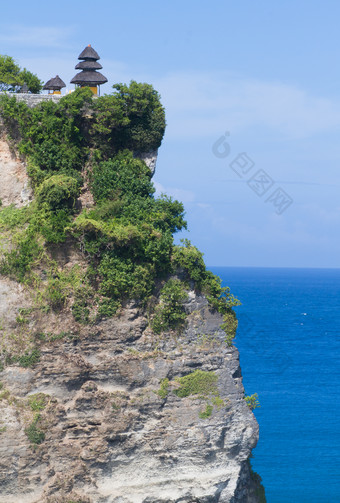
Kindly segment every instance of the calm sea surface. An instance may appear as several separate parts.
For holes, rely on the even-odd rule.
[[[340,375],[339,370],[340,336],[340,269],[300,269],[211,267],[212,271],[223,279],[224,286],[229,286],[233,294],[241,300],[242,306],[235,308],[240,322],[235,343],[239,350],[246,394],[258,393],[261,407],[254,411],[260,426],[260,440],[254,452],[253,467],[262,476],[268,503],[340,503]]]

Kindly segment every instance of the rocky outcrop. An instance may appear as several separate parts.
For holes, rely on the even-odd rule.
[[[150,170],[153,176],[155,172],[157,159],[158,155],[158,149],[157,149],[147,152],[141,152],[143,153],[138,152],[134,153],[135,157],[139,158],[139,159],[143,160]]]
[[[156,337],[147,327],[147,320],[138,306],[128,305],[120,316],[86,328],[79,326],[66,317],[58,320],[58,333],[55,319],[31,320],[31,326],[36,331],[53,329],[54,338],[47,334],[40,338],[50,341],[42,343],[40,361],[31,369],[9,364],[1,373],[0,496],[0,503],[22,503],[75,501],[111,503],[237,502],[250,503],[258,501],[251,489],[252,483],[247,470],[247,460],[258,439],[258,424],[243,398],[244,393],[237,348],[225,346],[225,334],[218,328],[221,322],[220,316],[211,312],[204,297],[198,297],[192,292],[186,307],[189,314],[187,327],[181,335],[168,333]],[[196,369],[217,374],[219,400],[209,417],[202,418],[208,399],[194,395],[182,398],[176,395],[177,378],[193,373]],[[44,407],[39,412],[39,429],[46,438],[38,445],[30,443],[26,430],[37,415],[30,406],[33,397],[43,399]],[[160,392],[164,378],[170,379],[165,394]]]
[[[10,149],[8,142],[0,136],[0,171],[1,175],[0,194],[0,199],[3,206],[7,206],[13,204],[17,207],[21,207],[29,203],[32,198],[32,193],[30,187],[25,165]]]
[[[115,317],[85,325],[76,322],[68,303],[60,310],[48,310],[42,301],[47,274],[44,265],[37,259],[34,272],[36,281],[27,287],[0,276],[0,503],[260,503],[259,480],[252,474],[248,459],[258,440],[258,423],[245,401],[238,350],[226,343],[226,333],[220,329],[223,317],[211,310],[205,297],[190,291],[184,307],[187,313],[186,325],[180,333],[170,331],[157,335],[150,329],[146,309],[132,302],[124,306]],[[25,164],[11,151],[4,137],[0,142],[0,196],[3,206],[14,205],[20,208],[31,200]],[[49,246],[47,264],[52,263],[61,271],[69,271],[76,265],[81,269],[86,270],[86,259],[70,238],[60,245]],[[83,207],[92,207],[93,201],[85,183],[79,200]],[[157,155],[155,151],[138,155],[154,170]],[[1,252],[11,246],[9,236],[4,235],[1,244]],[[194,383],[197,377],[211,383],[202,389]],[[179,393],[184,376],[190,385],[186,393]]]

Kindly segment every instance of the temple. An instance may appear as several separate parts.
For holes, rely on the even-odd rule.
[[[107,82],[107,78],[96,70],[102,69],[102,65],[98,61],[100,58],[97,52],[89,44],[81,53],[77,59],[82,60],[75,66],[75,70],[76,69],[82,70],[72,78],[71,83],[81,87],[90,87],[94,95],[100,94],[100,85],[101,85]]]
[[[47,90],[50,92],[47,94],[55,94],[60,95],[61,93],[61,89],[65,87],[66,87],[66,85],[61,78],[57,75],[57,76],[47,81],[43,87],[43,90]]]

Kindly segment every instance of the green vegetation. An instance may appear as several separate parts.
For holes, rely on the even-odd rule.
[[[208,419],[212,414],[213,410],[213,406],[208,404],[207,405],[205,410],[200,412],[199,414],[199,418],[202,419]]]
[[[156,393],[163,401],[172,392],[181,398],[191,397],[197,399],[206,401],[206,405],[204,410],[200,411],[198,415],[200,419],[207,419],[211,417],[214,407],[218,410],[226,406],[226,402],[220,397],[217,385],[218,381],[218,376],[212,371],[195,370],[194,372],[181,377],[176,378],[174,382],[170,382],[168,378],[165,378],[160,381],[160,388]]]
[[[24,83],[27,85],[29,91],[33,93],[38,93],[41,91],[43,84],[36,75],[33,74],[25,68],[22,70],[15,62],[12,57],[5,55],[0,55],[0,91],[19,92]]]
[[[254,394],[249,396],[245,396],[244,398],[249,408],[252,410],[257,409],[255,408],[260,408],[260,404],[258,398],[258,394],[256,393]]]
[[[151,327],[156,334],[169,329],[179,331],[185,324],[186,314],[184,306],[189,288],[206,294],[211,308],[223,314],[227,343],[231,344],[236,331],[237,323],[233,307],[239,304],[227,288],[221,286],[221,280],[206,269],[201,252],[186,239],[181,246],[174,246],[173,234],[186,228],[183,204],[166,196],[155,198],[150,170],[135,154],[159,148],[165,129],[165,117],[158,93],[150,85],[133,82],[129,85],[118,84],[113,87],[113,94],[94,99],[90,89],[79,89],[56,102],[45,101],[32,108],[8,95],[0,96],[0,112],[8,135],[27,162],[28,171],[35,194],[34,202],[22,209],[0,207],[0,230],[5,241],[0,264],[0,273],[31,286],[36,292],[37,305],[44,310],[70,309],[76,321],[85,324],[92,323],[101,318],[113,316],[128,299],[137,299],[144,308],[148,307]],[[87,266],[63,269],[52,258],[53,248],[62,243],[74,244],[82,253]],[[90,191],[93,199],[93,206],[82,208],[78,198],[85,190]],[[19,364],[32,365],[39,360],[36,348],[35,353],[22,355]],[[24,326],[27,318],[20,315],[17,323]]]
[[[41,417],[39,413],[36,413],[33,420],[30,425],[26,428],[25,429],[25,433],[31,443],[31,444],[36,445],[41,444],[45,439],[45,434],[38,426],[41,420]]]
[[[157,392],[158,396],[159,396],[163,399],[164,399],[168,396],[169,390],[169,379],[167,378],[163,378],[165,379],[162,379],[160,384],[160,388]]]
[[[184,310],[183,303],[187,298],[187,293],[183,284],[179,279],[170,279],[163,287],[160,292],[160,299],[159,303],[156,307],[154,316],[151,323],[152,329],[156,334],[169,329],[178,329],[183,325],[186,318],[186,314]]]
[[[218,396],[218,392],[217,385],[218,377],[214,372],[210,372],[199,370],[194,371],[194,372],[182,377],[178,378],[177,381],[179,383],[179,387],[175,390],[175,394],[181,398],[186,397],[193,395],[196,395],[200,398],[207,398],[212,395]]]
[[[30,407],[32,411],[37,412],[41,411],[45,408],[47,404],[47,400],[48,396],[43,393],[36,393],[38,394],[31,395],[29,396],[28,401]]]
[[[38,348],[34,348],[31,350],[26,350],[23,354],[19,355],[6,355],[5,358],[5,362],[8,366],[9,365],[17,363],[22,367],[26,368],[35,366],[39,361],[40,359],[40,352]]]

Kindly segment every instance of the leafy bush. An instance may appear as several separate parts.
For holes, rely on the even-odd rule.
[[[182,303],[187,299],[187,293],[183,284],[179,279],[170,279],[161,290],[159,303],[156,307],[154,316],[150,325],[155,333],[160,333],[168,329],[178,329],[182,327],[186,318],[186,314]]]
[[[213,410],[213,406],[208,404],[207,405],[205,410],[200,412],[199,415],[200,419],[209,419],[207,418],[211,417]]]
[[[13,360],[18,362],[20,366],[27,368],[28,367],[32,367],[38,363],[40,359],[40,353],[39,349],[35,348],[30,351],[27,350],[23,355],[13,358]]]
[[[175,246],[173,249],[172,259],[174,270],[179,269],[183,271],[187,280],[192,280],[196,289],[206,294],[208,302],[213,309],[225,315],[233,313],[232,308],[241,304],[230,292],[229,287],[221,287],[222,280],[206,268],[203,258],[203,254],[188,240],[183,240],[183,246]],[[226,318],[224,327],[221,328],[227,328],[227,337],[232,329]]]
[[[40,414],[38,413],[36,414],[35,414],[34,418],[31,424],[26,428],[25,429],[25,433],[27,436],[32,445],[38,445],[42,443],[45,439],[45,434],[40,428],[39,430],[38,424],[41,418]]]
[[[96,202],[105,201],[108,199],[113,200],[120,198],[124,200],[124,202],[129,203],[133,201],[135,197],[142,198],[146,198],[152,195],[155,190],[151,181],[151,172],[144,162],[138,159],[135,159],[130,151],[125,150],[109,161],[100,163],[94,166],[91,179],[92,177],[91,189]]]
[[[37,200],[39,208],[45,205],[50,209],[54,211],[69,208],[74,208],[75,202],[80,192],[80,188],[78,182],[75,178],[63,174],[52,176],[45,180],[40,186],[37,192]]]
[[[46,300],[53,310],[58,310],[62,308],[66,301],[67,295],[67,291],[62,281],[58,278],[53,278],[55,279],[50,280],[46,288],[45,295]]]
[[[230,310],[225,313],[223,317],[223,322],[221,326],[221,329],[226,333],[226,337],[225,341],[229,347],[232,346],[233,340],[236,335],[236,332],[238,324],[237,318],[235,313],[230,307]]]
[[[165,113],[160,101],[159,95],[150,84],[143,84],[131,81],[130,85],[120,84],[113,85],[114,94],[110,96],[105,96],[95,101],[94,108],[96,119],[92,127],[94,142],[106,157],[108,153],[128,148],[133,151],[146,152],[158,148],[161,143],[165,129]]]
[[[258,398],[258,394],[256,393],[254,394],[249,396],[245,396],[244,398],[249,408],[252,410],[257,409],[255,408],[260,408],[260,404]]]
[[[46,407],[47,397],[48,396],[43,393],[38,393],[29,396],[28,401],[30,407],[32,411],[37,412],[41,411],[42,410]]]
[[[86,297],[82,297],[78,296],[79,297],[76,297],[72,306],[72,313],[74,317],[75,320],[80,323],[86,324],[89,322],[90,310],[88,306],[88,302]]]
[[[32,235],[30,232],[26,232],[19,238],[16,248],[8,252],[5,252],[0,263],[0,274],[8,275],[8,276],[16,278],[20,283],[24,281],[27,273],[31,270],[35,261],[37,261],[42,251],[42,248],[36,240],[32,239]]]
[[[163,378],[165,379],[162,379],[160,384],[160,388],[157,393],[162,399],[164,399],[168,396],[169,390],[169,379],[167,378]]]

